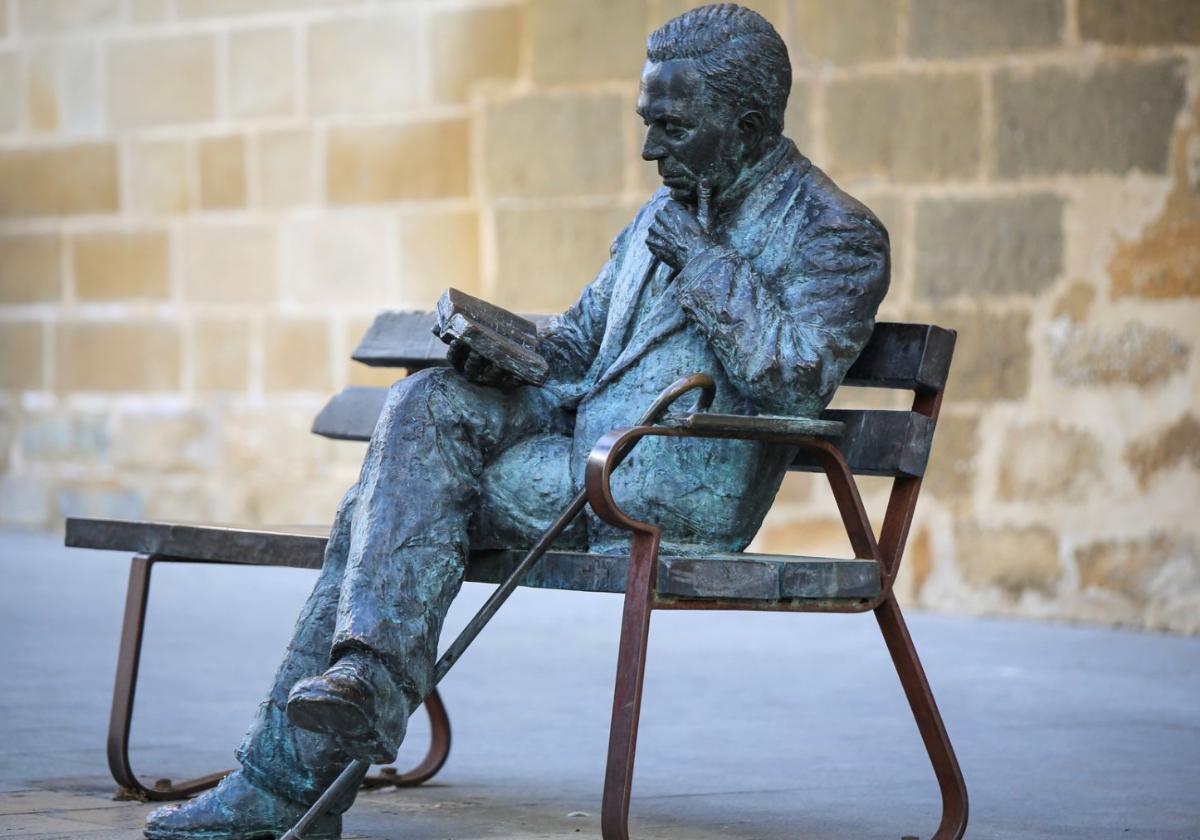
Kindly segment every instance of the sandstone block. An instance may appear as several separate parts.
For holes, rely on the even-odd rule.
[[[977,74],[963,72],[880,74],[830,82],[826,93],[828,166],[834,177],[877,177],[906,181],[923,181],[975,177],[980,167],[981,83]]]
[[[1200,16],[1193,0],[1140,0],[1133,2],[1126,0],[1080,0],[1077,14],[1080,37],[1084,40],[1126,45],[1175,44],[1200,44]]]
[[[342,378],[346,385],[368,387],[388,387],[396,381],[404,377],[404,371],[392,368],[366,366],[349,358],[350,352],[358,345],[373,321],[373,317],[350,317],[342,325],[340,346],[346,351]],[[344,461],[354,466],[361,462],[362,453],[357,451],[357,462],[354,455],[346,456],[345,448],[339,445],[335,448],[340,461]],[[426,302],[419,305],[423,308],[431,308],[430,303]],[[399,305],[405,306],[410,305],[402,298]]]
[[[792,61],[797,64],[813,59],[844,65],[886,60],[896,57],[898,50],[898,34],[901,5],[897,0],[807,0],[793,5],[792,35],[788,40],[789,47],[793,48]]]
[[[977,298],[981,295],[1022,293],[1036,294],[1048,287],[1061,274],[1063,258],[1063,201],[1057,195],[1040,194],[962,199],[923,199],[916,203],[916,290],[925,298],[936,300],[961,295]]]
[[[154,38],[123,39],[110,43],[108,50],[109,119],[116,128],[132,128],[177,123],[191,123],[214,119],[216,115],[216,39],[208,33]]]
[[[596,79],[614,79],[633,80],[639,77],[645,58],[645,35],[644,6],[640,0],[614,0],[598,4],[590,0],[532,0],[527,7],[533,78],[538,83],[572,82]]]
[[[1103,453],[1100,442],[1089,433],[1049,422],[1024,424],[1008,430],[1000,456],[997,494],[1000,499],[1016,501],[1037,501],[1064,500],[1078,503],[1089,487],[1101,481],[1103,470]]]
[[[1002,4],[981,0],[914,0],[910,13],[908,51],[914,57],[947,58],[986,54],[1005,54],[1054,46],[1060,43],[1064,32],[1065,5],[1057,0],[1010,0]]]
[[[649,0],[647,7],[647,31],[652,31],[671,19],[691,9],[704,4],[699,0]],[[738,4],[758,12],[779,29],[781,36],[788,38],[787,32],[780,28],[784,17],[784,10],[789,0],[745,0]]]
[[[1052,311],[1052,315],[1055,319],[1064,318],[1074,324],[1080,324],[1084,322],[1093,305],[1096,293],[1095,287],[1083,282],[1078,282],[1069,286],[1055,302]]]
[[[918,309],[913,315],[913,319],[959,330],[948,385],[948,400],[1018,400],[1027,393],[1030,379],[1029,315],[1022,311],[997,311],[984,306],[962,306],[926,310]]]
[[[104,104],[101,96],[99,50],[95,44],[69,41],[40,46],[27,53],[25,76],[25,102],[26,124],[31,131],[39,133],[56,132],[83,134],[98,134],[104,126]],[[7,107],[15,110],[20,97],[7,97]],[[15,77],[11,89],[17,90]],[[0,112],[6,107],[0,103]],[[4,69],[0,62],[0,75]]]
[[[30,50],[25,62],[25,110],[27,122],[30,130],[37,133],[55,132],[59,126],[61,105],[58,78],[58,65],[56,51],[49,46]],[[15,113],[20,102],[20,97],[14,94],[8,98],[10,107]],[[15,92],[18,88],[17,78],[14,74],[12,86],[8,89]]]
[[[1116,332],[1107,332],[1086,328],[1074,328],[1051,334],[1052,371],[1056,380],[1065,385],[1097,385],[1128,384],[1144,386],[1161,382],[1184,370],[1190,354],[1189,346],[1171,332],[1135,321],[1127,324]]]
[[[95,480],[91,481],[68,481],[60,483],[55,489],[53,494],[55,517],[58,521],[68,517],[91,517],[139,520],[144,516],[144,498],[141,491],[110,480]]]
[[[180,386],[180,332],[177,325],[160,320],[148,321],[124,320],[117,322],[97,322],[69,321],[60,322],[56,330],[56,349],[57,387],[60,392],[117,391],[176,391]]]
[[[129,148],[128,192],[126,200],[130,209],[137,213],[152,215],[183,212],[199,206],[198,186],[189,175],[189,148],[184,140],[147,140],[131,142]]]
[[[59,125],[62,132],[80,135],[96,135],[106,128],[100,53],[99,45],[90,43],[72,43],[61,46],[58,50],[59,78]]]
[[[25,321],[0,321],[0,359],[4,360],[0,367],[0,389],[27,390],[43,389],[46,385],[46,362],[43,347],[44,328],[41,322]]]
[[[265,131],[257,137],[256,148],[257,152],[258,196],[263,205],[269,207],[285,207],[311,204],[319,200],[316,152],[312,132],[303,129],[289,130]]]
[[[28,412],[23,418],[20,440],[21,455],[27,462],[95,462],[107,456],[110,446],[110,435],[106,413],[69,411],[61,410]]]
[[[20,71],[18,55],[15,51],[0,52],[0,90],[10,92],[0,98],[0,132],[7,132],[16,130],[19,125],[21,117],[20,110],[20,97],[15,94],[20,85]],[[0,14],[5,10],[0,6]]]
[[[288,222],[284,230],[285,267],[283,274],[287,296],[298,301],[314,303],[357,301],[375,305],[386,298],[389,284],[391,224],[386,216],[357,213],[340,215],[328,214],[316,219],[299,219]]]
[[[810,124],[809,111],[812,100],[812,84],[806,81],[794,81],[789,97],[785,117],[784,134],[794,140],[802,151],[808,148],[813,141],[813,130]]]
[[[1185,415],[1176,422],[1156,432],[1133,441],[1125,450],[1125,460],[1137,477],[1141,486],[1145,487],[1158,472],[1182,465],[1189,465],[1194,469],[1200,469],[1200,423],[1193,415]]]
[[[1178,555],[1188,553],[1188,548],[1162,532],[1138,539],[1096,541],[1076,549],[1074,560],[1078,569],[1080,589],[1098,588],[1128,596],[1139,602],[1144,602],[1151,593],[1155,573],[1159,571]]]
[[[997,587],[1013,598],[1026,590],[1052,595],[1062,576],[1062,569],[1058,555],[1058,539],[1052,532],[1042,527],[1020,528],[987,528],[961,522],[955,529],[956,559],[968,584],[981,587]]]
[[[577,299],[584,286],[594,278],[608,258],[610,244],[629,219],[629,208],[616,207],[585,207],[497,208],[495,219],[498,262],[495,289],[496,302],[512,310],[531,312],[555,312],[563,310]]]
[[[371,203],[467,196],[470,188],[467,120],[453,118],[395,125],[350,126],[332,129],[328,137],[325,167],[326,197],[333,204]]]
[[[198,151],[200,182],[200,202],[204,209],[227,209],[244,207],[246,203],[245,146],[242,136],[203,138],[198,141]]]
[[[31,475],[7,473],[0,476],[0,522],[9,525],[31,528],[45,528],[51,520],[49,500],[50,491],[45,479]]]
[[[55,234],[0,235],[0,304],[23,304],[56,301],[62,296],[62,245],[60,237]]]
[[[567,196],[620,193],[624,178],[624,162],[621,151],[621,136],[625,105],[618,95],[584,96],[573,94],[542,94],[489,102],[484,109],[481,124],[484,176],[489,192],[496,196]]]
[[[474,210],[406,212],[400,215],[396,228],[400,277],[398,301],[400,305],[431,309],[442,292],[451,286],[473,294],[480,294],[479,218]]]
[[[315,391],[327,394],[333,390],[331,337],[331,326],[325,319],[273,318],[266,323],[264,358],[264,380],[267,391]]]
[[[434,16],[432,22],[432,67],[434,96],[438,101],[465,102],[472,84],[481,79],[513,78],[517,75],[521,37],[521,10],[515,4],[440,10]]]
[[[374,112],[397,109],[421,101],[420,30],[417,17],[410,12],[314,23],[308,31],[308,107],[315,113]]]
[[[189,301],[235,303],[272,300],[276,295],[276,233],[274,227],[266,224],[192,224],[185,229],[182,242],[183,254],[183,295]]]
[[[936,426],[932,450],[923,485],[934,497],[951,507],[960,517],[971,510],[975,479],[978,469],[978,454],[981,444],[979,436],[979,420],[977,416],[942,413]]]
[[[45,216],[116,212],[118,208],[118,165],[116,149],[112,143],[89,143],[46,148],[10,149],[0,150],[0,218],[24,216]]]
[[[769,522],[756,539],[761,543],[763,552],[796,555],[851,558],[855,556],[842,521],[834,517],[803,517],[796,519],[791,518],[775,523]]]
[[[178,16],[184,19],[217,18],[288,12],[342,6],[353,6],[360,0],[176,0],[175,4]]]
[[[22,33],[41,35],[100,28],[118,23],[122,18],[121,0],[20,0],[18,7],[19,26]]]
[[[1131,170],[1164,174],[1168,165],[1170,140],[1175,118],[1185,100],[1185,66],[1179,61],[1167,59],[1154,61],[1115,61],[1097,65],[1089,71],[1057,67],[1003,71],[996,76],[994,91],[996,114],[994,139],[997,173],[1003,177],[1100,172],[1125,173]]]
[[[250,319],[241,317],[220,318],[216,317],[197,318],[191,333],[191,344],[188,355],[192,367],[194,388],[200,392],[245,392],[249,386],[250,377],[252,325]]]
[[[281,28],[235,30],[229,35],[228,60],[227,99],[231,113],[236,117],[252,117],[285,115],[293,112],[296,104],[295,78],[296,74],[293,29]]]
[[[1200,296],[1200,203],[1188,199],[1178,200],[1173,198],[1168,200],[1163,214],[1147,227],[1137,240],[1120,243],[1108,266],[1113,297],[1131,296],[1154,299],[1164,299]]]
[[[163,230],[96,232],[77,236],[71,241],[76,295],[82,301],[106,301],[141,298],[164,299],[170,296],[170,247],[167,233]]]
[[[133,0],[130,4],[130,18],[133,23],[139,24],[158,23],[168,19],[168,4],[171,0]]]
[[[215,465],[216,439],[211,421],[203,412],[197,410],[124,413],[118,416],[113,434],[112,447],[112,461],[119,467],[152,470],[156,473],[209,468]]]

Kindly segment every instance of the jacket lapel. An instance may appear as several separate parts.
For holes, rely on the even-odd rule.
[[[687,317],[677,302],[673,286],[669,287],[654,302],[652,311],[645,321],[649,326],[630,338],[628,334],[636,314],[634,310],[646,281],[651,257],[644,245],[645,227],[632,241],[640,244],[631,246],[630,263],[636,270],[632,280],[615,293],[610,318],[616,319],[606,332],[594,369],[602,372],[594,387],[600,387],[616,378],[654,345],[686,325]],[[757,257],[776,228],[776,224],[763,224],[768,219],[777,223],[786,208],[795,198],[802,179],[810,167],[809,161],[790,145],[731,213],[723,240],[749,258]]]
[[[612,380],[631,365],[653,345],[668,335],[682,328],[686,322],[686,316],[676,299],[674,289],[669,287],[655,300],[646,320],[651,326],[634,335],[628,344],[597,382],[598,387]]]

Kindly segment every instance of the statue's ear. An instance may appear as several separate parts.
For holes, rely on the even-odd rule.
[[[768,131],[768,125],[766,117],[762,112],[755,110],[743,112],[738,121],[738,128],[745,148],[756,153],[762,147]]]

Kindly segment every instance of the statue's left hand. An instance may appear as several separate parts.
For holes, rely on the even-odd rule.
[[[646,241],[647,248],[657,257],[675,269],[682,269],[693,256],[708,247],[710,242],[693,213],[682,204],[673,200],[668,200],[658,212],[648,231]]]
[[[521,384],[514,376],[471,349],[461,340],[456,339],[449,346],[447,357],[453,367],[470,381],[477,384],[509,391]]]

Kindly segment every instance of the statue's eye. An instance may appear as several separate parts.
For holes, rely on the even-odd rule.
[[[667,123],[664,129],[666,134],[671,138],[675,140],[680,140],[687,136],[687,129],[680,125],[672,123]]]

